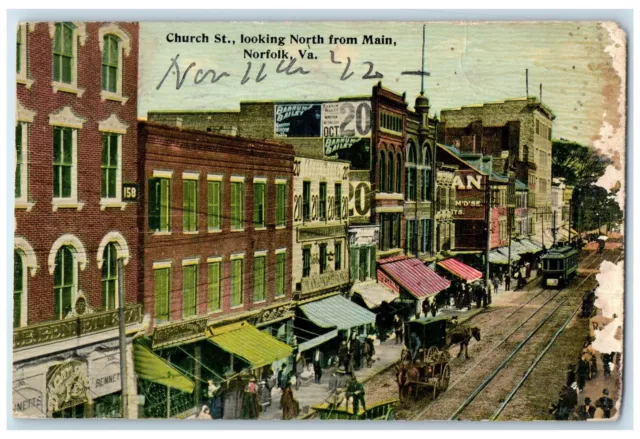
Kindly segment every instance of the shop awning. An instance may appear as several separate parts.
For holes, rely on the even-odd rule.
[[[316,347],[338,336],[338,330],[336,329],[306,341],[302,343],[298,344],[298,351],[303,352]]]
[[[298,306],[304,315],[315,324],[321,327],[341,330],[375,323],[376,315],[351,301],[339,295],[335,295],[324,299],[308,303]]]
[[[438,262],[438,265],[452,274],[468,282],[472,282],[482,278],[482,273],[474,268],[467,265],[453,258]]]
[[[520,241],[525,247],[529,248],[535,253],[543,251],[542,246],[536,244],[530,240],[526,239],[524,239]]]
[[[503,247],[492,250],[489,254],[489,263],[495,264],[508,265],[508,247]],[[521,258],[513,251],[511,255],[511,259],[512,263],[514,262],[518,262]]]
[[[385,264],[380,267],[382,271],[393,279],[397,283],[403,287],[411,294],[418,299],[422,299],[436,294],[450,286],[450,281],[440,276],[434,271],[426,266],[420,259],[411,258]]]
[[[384,301],[389,303],[398,298],[398,294],[393,291],[382,284],[377,282],[372,283],[355,285],[352,290],[355,293],[360,295],[367,306],[371,309],[378,307]]]
[[[137,342],[133,344],[134,367],[136,373],[138,377],[149,381],[179,390],[183,392],[192,393],[195,386],[194,382],[177,369],[171,365],[165,360],[140,343]]]
[[[209,340],[214,344],[226,351],[245,360],[255,368],[261,367],[290,356],[292,352],[292,348],[288,345],[280,341],[264,332],[245,322],[241,322],[217,328],[209,329]]]

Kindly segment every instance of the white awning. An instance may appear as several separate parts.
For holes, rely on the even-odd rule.
[[[388,304],[400,296],[399,295],[381,283],[375,282],[376,283],[362,284],[358,284],[353,287],[353,292],[358,294],[361,296],[368,308],[372,309],[378,307],[385,300]]]

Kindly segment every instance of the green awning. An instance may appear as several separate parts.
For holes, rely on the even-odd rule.
[[[335,295],[327,298],[299,306],[300,310],[304,313],[307,318],[320,327],[342,330],[375,323],[376,315],[351,301],[339,295]]]
[[[208,330],[210,334],[209,339],[211,342],[225,351],[241,358],[248,362],[254,368],[261,367],[290,356],[293,350],[290,346],[263,332],[246,322],[242,322]]]
[[[322,344],[338,336],[338,330],[333,330],[314,338],[308,340],[303,342],[298,345],[298,352],[303,352],[309,350]]]
[[[192,393],[195,386],[194,382],[177,369],[171,365],[165,360],[140,343],[137,342],[133,344],[134,367],[136,375],[140,378],[185,392]]]

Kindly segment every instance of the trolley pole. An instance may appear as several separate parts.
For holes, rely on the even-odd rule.
[[[122,258],[117,259],[118,265],[118,290],[118,312],[119,334],[120,371],[121,389],[121,418],[126,419],[128,418],[128,400],[127,377],[126,350],[126,342],[125,319],[124,309],[125,305],[124,292],[124,262]]]

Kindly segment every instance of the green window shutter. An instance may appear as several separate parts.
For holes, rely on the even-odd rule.
[[[336,184],[335,187],[335,215],[336,219],[341,219],[342,217],[342,184]]]
[[[151,178],[148,182],[148,225],[149,231],[155,231],[159,229],[160,219],[159,220],[160,212],[160,183],[159,179],[155,178]]]
[[[104,38],[102,62],[102,88],[107,91],[115,93],[117,90],[119,55],[119,48],[120,40],[114,35],[105,35]]]
[[[73,158],[72,154],[73,144],[73,130],[66,127],[63,131],[63,141],[62,174],[62,197],[67,198],[71,196],[72,188],[72,176]]]
[[[370,277],[375,279],[377,278],[377,274],[376,253],[376,245],[374,244],[370,246],[369,259],[370,257]]]
[[[183,230],[186,231],[192,232],[197,230],[197,182],[194,180],[183,180]]]
[[[62,169],[61,171],[62,155],[62,128],[58,127],[53,127],[53,182],[54,186],[53,191],[53,197],[61,197],[61,177]]]
[[[253,221],[254,227],[258,228],[260,227],[264,227],[265,223],[265,183],[254,183],[254,198]]]
[[[286,268],[285,261],[286,253],[280,253],[276,255],[276,275],[275,296],[278,297],[284,295],[286,291],[285,290]]]
[[[221,230],[221,187],[222,183],[219,181],[208,181],[208,228],[211,230]]]
[[[103,254],[102,277],[103,299],[103,306],[105,310],[112,310],[117,308],[116,300],[117,276],[117,264],[115,243],[109,243],[105,248]]]
[[[14,251],[14,274],[13,297],[13,328],[19,327],[21,322],[22,300],[22,296],[24,289],[23,280],[24,282],[24,272],[23,259],[19,252]]]
[[[310,248],[303,248],[303,273],[302,277],[308,277],[310,274]]]
[[[186,317],[192,316],[197,314],[197,274],[198,264],[193,264],[191,265],[183,266],[183,316]]]
[[[286,219],[286,184],[276,184],[276,226],[284,226]]]
[[[75,33],[75,26],[71,23],[56,23],[55,28],[53,59],[53,71],[54,81],[68,83],[72,83],[72,73],[74,53],[73,52],[73,41]]]
[[[335,271],[338,271],[342,269],[342,244],[340,243],[335,243],[335,247],[334,251],[335,255]]]
[[[117,194],[117,190],[116,185],[117,181],[118,159],[118,134],[105,134],[102,138],[102,159],[101,163],[102,173],[102,189],[101,194],[102,198],[116,198]]]
[[[231,262],[232,267],[231,280],[231,306],[240,306],[243,302],[243,259],[236,259]]]
[[[322,220],[326,219],[327,196],[327,184],[323,182],[322,181],[319,185],[319,218]]]
[[[350,277],[353,282],[357,281],[359,277],[359,247],[351,246],[350,249]]]
[[[213,262],[208,264],[208,311],[214,311],[219,310],[221,306],[220,300],[221,280],[221,262]]]
[[[320,258],[320,274],[322,274],[326,271],[327,267],[327,245],[325,244],[321,244],[320,246],[319,244]]]
[[[244,216],[243,207],[244,201],[243,197],[244,187],[244,183],[238,182],[232,182],[231,185],[232,192],[231,195],[232,196],[231,203],[231,209],[232,229],[242,229],[243,227]]]
[[[17,43],[16,48],[16,72],[20,72],[21,71],[22,61],[21,53],[22,41],[22,27],[20,24],[17,29],[17,34],[16,39]]]
[[[23,156],[22,133],[22,123],[17,123],[15,130],[15,140],[16,156],[15,179],[15,197],[18,198],[22,196],[22,171],[24,159]]]
[[[369,272],[368,274],[370,264],[369,263],[369,251],[368,247],[360,247],[360,252],[359,261],[360,265],[359,269],[360,281],[364,281],[365,279],[369,277]]]
[[[170,180],[163,178],[159,180],[159,230],[164,232],[169,231],[170,223]]]
[[[265,292],[265,264],[266,256],[254,257],[254,302],[264,301],[266,297]]]
[[[303,221],[309,221],[311,218],[311,193],[310,195],[311,187],[311,183],[306,180],[303,184]]]
[[[170,268],[154,269],[154,291],[155,313],[155,319],[161,321],[169,321],[169,307],[170,273]]]

